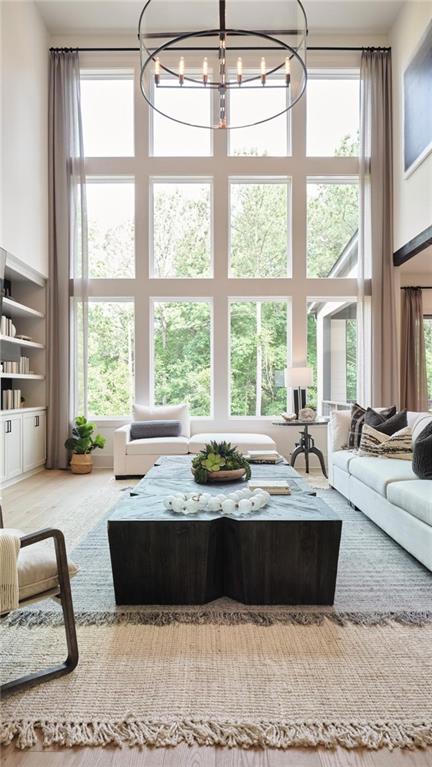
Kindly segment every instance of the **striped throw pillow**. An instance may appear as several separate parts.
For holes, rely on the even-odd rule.
[[[364,456],[388,458],[393,458],[401,460],[412,460],[413,455],[412,444],[412,429],[409,427],[405,427],[391,436],[386,435],[371,426],[364,424],[361,437],[360,446],[358,450],[358,456]]]

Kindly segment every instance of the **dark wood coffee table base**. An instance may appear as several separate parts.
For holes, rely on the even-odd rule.
[[[334,598],[342,522],[322,500],[302,492],[287,496],[273,496],[269,506],[257,513],[238,518],[203,512],[198,515],[182,517],[163,511],[162,498],[181,487],[186,491],[197,488],[182,465],[167,462],[149,471],[147,487],[149,492],[122,499],[107,522],[116,601],[118,605],[154,604],[203,604],[223,596],[248,604],[332,605]],[[206,486],[206,492],[220,493],[222,489]],[[293,469],[286,467],[288,475],[295,473]]]

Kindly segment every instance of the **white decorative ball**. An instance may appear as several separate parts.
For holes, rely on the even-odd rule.
[[[243,513],[251,512],[252,508],[251,501],[248,499],[241,499],[239,502],[239,511]]]
[[[207,506],[207,510],[212,511],[218,511],[220,507],[220,504],[217,498],[212,497],[209,501]]]
[[[198,510],[198,503],[192,499],[188,499],[185,504],[185,508],[188,513],[196,513]]]
[[[229,514],[234,512],[236,508],[236,504],[234,500],[228,498],[222,502],[222,511],[225,513]]]

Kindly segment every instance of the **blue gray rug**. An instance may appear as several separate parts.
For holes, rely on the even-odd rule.
[[[163,625],[174,622],[193,623],[219,623],[228,624],[251,623],[266,625],[277,623],[318,624],[326,618],[341,625],[348,622],[363,625],[385,624],[392,621],[420,625],[432,622],[432,574],[360,512],[352,509],[344,498],[334,490],[322,490],[317,492],[343,520],[343,527],[335,601],[333,607],[309,606],[246,606],[225,598],[203,606],[115,606],[107,533],[107,515],[72,552],[71,557],[81,567],[72,584],[75,612],[78,623],[84,625],[126,623]],[[9,620],[11,624],[39,625],[56,624],[62,621],[61,609],[53,600],[12,613]]]

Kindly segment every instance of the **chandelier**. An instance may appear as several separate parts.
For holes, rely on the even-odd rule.
[[[248,29],[247,22],[252,14],[265,24],[267,1],[252,2],[230,0],[228,9],[226,0],[214,0],[214,28],[202,29],[199,22],[205,5],[208,14],[209,3],[196,3],[193,24],[199,28],[178,32],[155,31],[163,0],[147,0],[139,18],[138,33],[140,48],[140,87],[144,98],[152,109],[175,122],[192,127],[214,129],[234,129],[250,127],[267,122],[289,111],[299,100],[305,91],[307,79],[306,56],[308,31],[306,13],[300,0],[286,0],[279,4],[278,18],[280,29]],[[201,89],[215,94],[206,119],[192,112],[191,102],[186,99],[182,110],[181,93],[190,93],[191,89]],[[230,109],[230,93],[250,90],[254,92],[252,117],[249,110]],[[163,89],[176,90],[176,98],[162,98]],[[227,12],[232,15],[231,26],[227,25]],[[176,109],[170,108],[170,103],[176,103]]]

